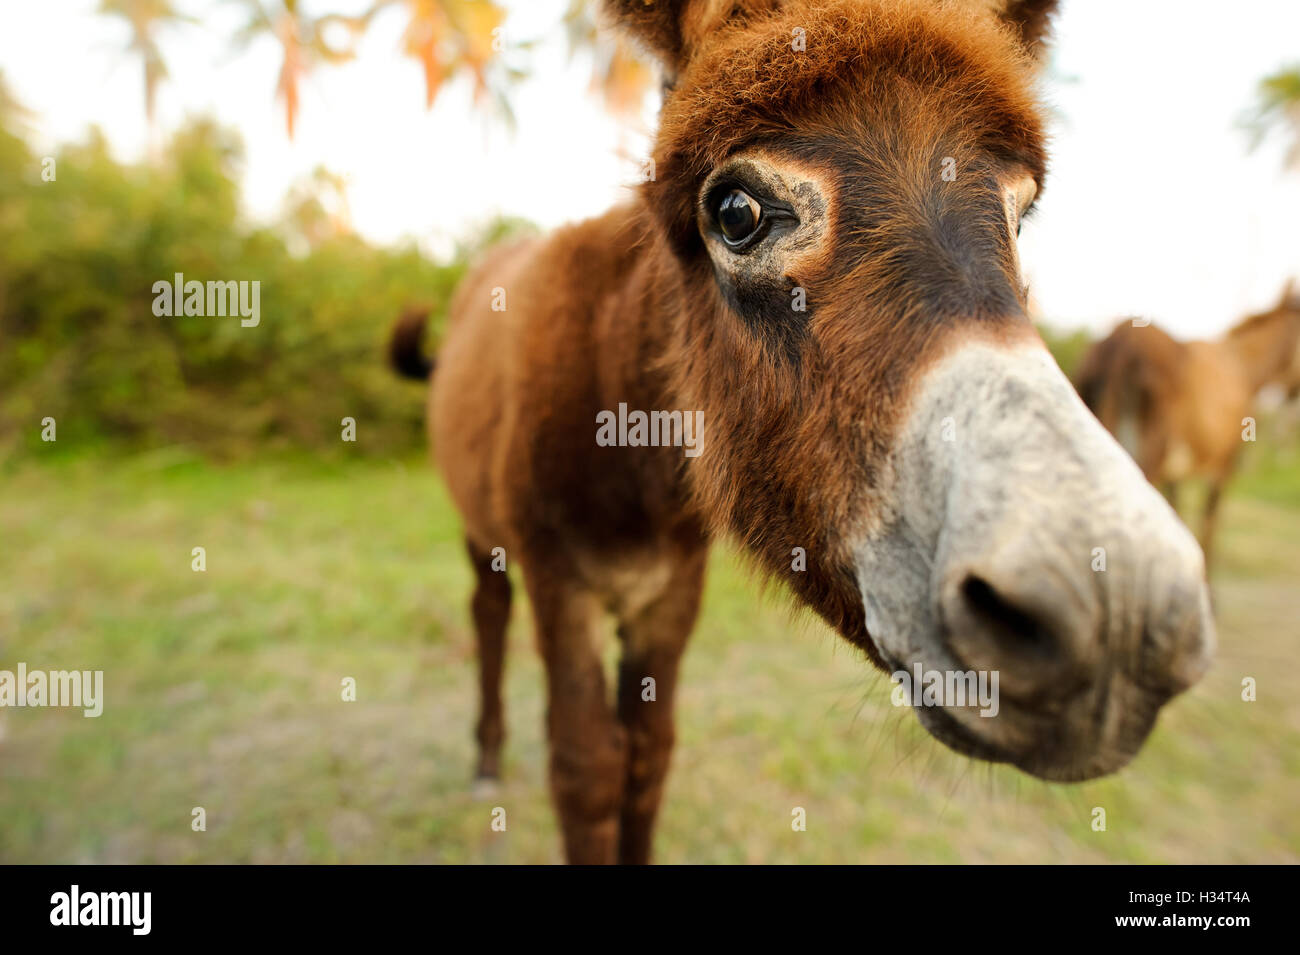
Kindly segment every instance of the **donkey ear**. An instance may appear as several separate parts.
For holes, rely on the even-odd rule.
[[[1059,5],[1059,0],[1001,0],[1000,18],[1019,36],[1024,47],[1037,59],[1044,59],[1046,44],[1050,37],[1051,27],[1051,20]]]
[[[1284,308],[1293,304],[1291,303],[1300,303],[1300,298],[1296,294],[1296,279],[1289,276],[1283,289],[1279,305]]]
[[[676,74],[684,59],[683,16],[691,0],[603,0],[603,11],[605,19],[656,57],[670,79]]]

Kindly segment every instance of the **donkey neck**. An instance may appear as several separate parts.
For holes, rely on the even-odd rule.
[[[1280,380],[1291,366],[1294,353],[1300,340],[1300,310],[1281,308],[1272,312],[1252,317],[1232,329],[1224,341],[1225,346],[1241,368],[1253,394],[1263,388]]]
[[[673,390],[671,362],[675,317],[682,306],[674,261],[664,245],[653,238],[647,213],[638,206],[619,206],[602,217],[617,230],[610,235],[611,241],[625,245],[624,268],[618,282],[609,292],[595,318],[596,362],[600,397],[611,410],[625,402],[631,410],[654,411],[683,410]],[[629,229],[625,224],[628,216],[636,216],[638,226]]]

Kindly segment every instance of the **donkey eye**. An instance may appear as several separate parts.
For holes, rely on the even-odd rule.
[[[724,195],[719,203],[716,214],[718,226],[725,240],[732,245],[738,245],[750,237],[758,227],[761,219],[761,207],[751,196],[741,189],[733,189]]]

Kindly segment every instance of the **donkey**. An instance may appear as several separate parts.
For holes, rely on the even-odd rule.
[[[680,659],[698,611],[710,538],[731,534],[756,562],[883,670],[1000,673],[1000,710],[990,719],[948,700],[916,708],[927,730],[955,750],[1052,780],[1081,780],[1118,769],[1141,747],[1162,705],[1206,670],[1214,641],[1199,547],[1166,503],[1084,406],[1027,319],[1015,236],[1045,177],[1044,118],[1033,88],[1053,0],[605,0],[606,13],[661,61],[667,81],[650,176],[626,203],[597,218],[490,251],[454,295],[427,405],[434,455],[462,517],[477,584],[472,602],[481,686],[478,775],[497,776],[503,732],[500,684],[511,583],[492,567],[495,547],[522,572],[548,683],[549,778],[568,861],[646,863],[674,739],[673,708]],[[702,413],[702,440],[693,456],[675,440],[651,442],[636,422],[621,441],[600,440],[623,409]],[[390,345],[394,365],[419,378],[428,372],[418,314],[399,322]],[[604,615],[612,614],[622,646],[615,687],[608,694],[598,640]]]
[[[1289,281],[1275,307],[1244,319],[1219,340],[1178,342],[1154,325],[1125,320],[1086,353],[1074,377],[1083,400],[1135,459],[1147,478],[1162,489],[1175,507],[1179,483],[1190,478],[1204,478],[1208,483],[1199,539],[1206,558],[1210,562],[1221,496],[1236,467],[1256,397],[1267,385],[1279,386],[1293,398],[1300,389],[1300,296]]]

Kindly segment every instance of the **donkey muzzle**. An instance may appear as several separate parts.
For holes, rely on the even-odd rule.
[[[1215,640],[1202,554],[1194,538],[1123,450],[1088,411],[1046,351],[1038,345],[967,344],[939,359],[919,382],[891,455],[892,515],[855,550],[869,633],[882,657],[900,671],[927,673],[933,692],[908,697],[926,728],[954,749],[983,758],[1009,762],[1046,779],[1082,779],[1118,769],[1141,747],[1162,704],[1200,678],[1208,667]],[[952,688],[996,686],[997,704],[973,706]]]

